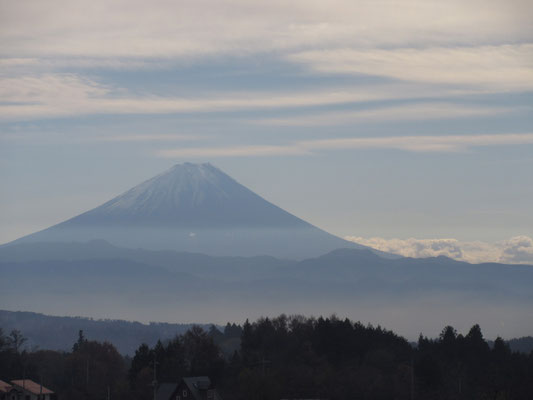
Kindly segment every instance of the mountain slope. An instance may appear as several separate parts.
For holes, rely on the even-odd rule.
[[[12,243],[39,242],[84,242],[97,239],[102,239],[119,246],[157,250],[170,250],[194,252],[216,255],[244,256],[269,255],[283,258],[300,259],[316,256],[338,248],[361,248],[365,247],[344,240],[328,233],[300,219],[265,200],[210,164],[195,164],[185,163],[174,167],[144,182],[96,208],[44,230],[19,239]]]

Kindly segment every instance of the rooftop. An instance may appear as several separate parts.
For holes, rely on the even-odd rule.
[[[6,393],[11,387],[12,386],[8,383],[1,380],[0,381],[0,393]]]
[[[23,388],[33,394],[53,394],[54,392],[38,383],[28,379],[24,379],[26,380],[12,380],[11,383],[16,386],[22,388]]]

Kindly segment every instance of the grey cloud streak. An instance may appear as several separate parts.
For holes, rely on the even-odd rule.
[[[320,151],[354,149],[392,149],[415,152],[453,152],[464,151],[474,147],[533,144],[533,133],[506,133],[508,134],[474,135],[443,135],[371,137],[336,138],[317,140],[302,141],[279,145],[253,145],[218,147],[184,147],[160,150],[155,154],[159,157],[168,158],[191,157],[236,157],[286,155],[311,155]]]

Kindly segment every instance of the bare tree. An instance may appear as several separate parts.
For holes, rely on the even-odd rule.
[[[20,350],[22,346],[27,340],[22,334],[21,331],[15,329],[11,331],[11,332],[7,338],[7,341],[10,347],[18,353]]]

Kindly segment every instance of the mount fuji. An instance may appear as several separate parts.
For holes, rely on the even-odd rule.
[[[119,246],[152,250],[168,250],[194,252],[224,256],[244,256],[267,255],[281,258],[300,259],[317,256],[339,248],[366,248],[330,234],[287,212],[257,195],[211,164],[186,164],[179,164],[93,209],[46,229],[16,240],[11,243],[52,242],[83,242],[100,239]]]
[[[337,313],[373,323],[393,326],[414,338],[426,331],[438,332],[444,321],[454,326],[471,325],[473,314],[490,335],[525,336],[533,330],[532,305],[533,267],[524,265],[483,264],[473,265],[443,257],[420,259],[396,257],[349,242],[328,233],[283,210],[255,194],[210,164],[181,164],[146,181],[98,207],[59,224],[0,247],[0,305],[7,310],[22,310],[60,315],[84,315],[98,318],[149,321],[213,322],[220,323],[281,314],[327,315]]]

